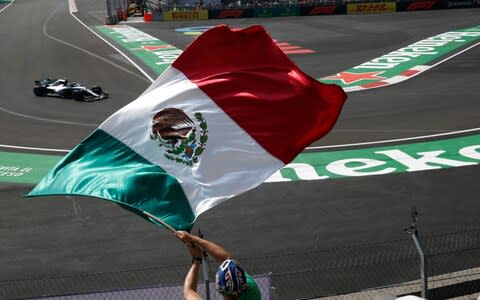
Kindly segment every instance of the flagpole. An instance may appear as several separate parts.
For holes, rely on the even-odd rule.
[[[165,222],[159,218],[145,211],[141,211],[150,218],[164,226],[168,229],[174,233],[178,232],[172,227]]]

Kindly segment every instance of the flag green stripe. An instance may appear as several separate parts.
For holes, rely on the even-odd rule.
[[[27,196],[58,195],[79,195],[96,197],[116,202],[144,217],[141,211],[146,211],[160,218],[176,229],[189,230],[193,224],[194,216],[188,200],[184,193],[182,188],[177,179],[158,166],[151,163],[125,145],[102,130],[98,129],[78,145],[51,170]]]

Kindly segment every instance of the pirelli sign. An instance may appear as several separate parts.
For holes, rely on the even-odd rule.
[[[208,18],[208,10],[193,10],[191,11],[168,11],[163,13],[163,19],[167,21],[189,20],[207,20]]]
[[[370,14],[387,13],[391,13],[396,11],[396,2],[373,2],[371,3],[359,3],[353,4],[351,3],[347,5],[347,14]]]

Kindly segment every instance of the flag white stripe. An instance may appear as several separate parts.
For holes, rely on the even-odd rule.
[[[150,89],[134,101],[114,114],[98,127],[122,142],[143,157],[152,163],[159,166],[177,178],[183,188],[185,193],[196,216],[208,209],[238,194],[255,187],[272,175],[275,171],[284,166],[284,163],[273,156],[264,149],[215,104],[211,99],[177,69],[170,67],[156,81]],[[150,135],[153,117],[157,112],[170,107],[181,109],[193,120],[196,112],[201,112],[208,126],[208,140],[205,147],[205,151],[199,157],[199,163],[191,167],[176,163],[164,157],[165,147],[159,147],[158,142],[150,139]]]

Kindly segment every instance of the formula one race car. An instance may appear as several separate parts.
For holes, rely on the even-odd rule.
[[[33,89],[33,93],[37,96],[56,96],[64,98],[73,99],[77,101],[91,102],[107,98],[109,94],[106,92],[104,92],[100,86],[95,86],[91,88],[86,87],[77,82],[71,81],[64,79],[55,79],[45,78],[40,80],[35,80],[35,86]]]

